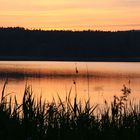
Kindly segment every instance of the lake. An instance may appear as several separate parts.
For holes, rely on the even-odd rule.
[[[53,97],[57,102],[58,98],[58,94],[64,101],[69,92],[71,93],[71,99],[73,99],[76,94],[78,98],[84,102],[86,100],[90,97],[92,104],[98,104],[103,105],[105,101],[109,102],[113,101],[114,95],[118,96],[122,95],[122,92],[123,84],[132,89],[132,93],[127,97],[137,103],[140,99],[140,62],[130,62],[132,63],[126,62],[54,62],[56,61],[49,62],[45,61],[41,62],[37,61],[0,61],[0,91],[2,91],[4,82],[8,77],[8,84],[6,87],[5,94],[9,94],[13,97],[16,95],[18,102],[21,102],[26,84],[31,85],[34,95],[36,98],[41,95],[44,100],[48,101],[52,101]]]

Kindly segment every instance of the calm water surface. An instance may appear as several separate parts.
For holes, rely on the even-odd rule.
[[[0,88],[1,92],[6,77],[8,77],[8,84],[6,88],[6,94],[11,93],[12,97],[15,95],[17,96],[19,102],[21,102],[25,87],[26,83],[32,86],[33,92],[36,97],[42,96],[46,101],[52,101],[53,97],[57,100],[58,94],[64,100],[71,88],[71,99],[77,94],[78,98],[84,101],[90,97],[93,104],[103,104],[105,100],[108,102],[112,101],[114,95],[120,96],[122,94],[121,90],[124,84],[132,89],[132,94],[128,97],[135,102],[138,102],[140,99],[140,63],[133,63],[99,62],[20,62],[22,61],[16,62],[8,62],[0,62]],[[129,83],[130,80],[130,85]]]

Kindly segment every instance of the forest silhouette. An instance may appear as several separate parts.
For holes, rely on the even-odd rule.
[[[91,30],[83,31],[65,31],[61,30],[61,31],[54,30],[50,31],[36,30],[31,30],[19,27],[14,27],[4,28],[0,27],[0,60],[48,60],[79,61],[134,61],[139,61],[140,51],[140,31],[131,30],[129,31],[118,31],[114,32],[108,31],[89,31]]]

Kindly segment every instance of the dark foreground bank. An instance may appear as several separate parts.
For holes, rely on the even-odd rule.
[[[124,86],[122,90],[122,96],[118,97],[114,96],[114,101],[109,106],[105,100],[105,108],[99,108],[98,105],[91,106],[90,99],[83,104],[77,100],[76,96],[73,101],[70,98],[70,91],[66,98],[64,102],[59,97],[59,101],[57,104],[54,99],[51,103],[43,102],[41,98],[37,100],[33,97],[31,87],[27,86],[26,85],[22,103],[20,106],[17,102],[16,97],[12,99],[8,99],[10,95],[7,95],[4,93],[7,82],[5,82],[2,93],[1,97],[0,106],[0,139],[5,140],[66,140],[70,140],[74,139],[79,140],[106,140],[104,139],[113,140],[125,140],[123,139],[132,140],[140,140],[140,105],[135,105],[130,102],[128,104],[127,98],[132,90]],[[97,114],[97,110],[100,112]]]
[[[0,60],[36,60],[43,61],[41,60],[48,61],[46,60],[55,61],[140,61],[140,31],[122,31],[114,32],[92,31],[51,31],[33,30],[29,30],[22,28],[17,27],[15,28],[0,28]]]

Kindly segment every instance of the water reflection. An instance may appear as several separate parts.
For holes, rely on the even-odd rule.
[[[103,62],[105,63],[97,62],[88,63],[80,62],[75,63],[73,62],[0,62],[0,77],[1,75],[0,82],[0,89],[2,92],[2,87],[5,79],[8,77],[8,85],[6,88],[6,93],[11,93],[12,96],[16,95],[20,103],[24,92],[25,84],[27,83],[32,86],[33,92],[36,97],[41,95],[45,100],[50,101],[54,98],[57,100],[58,94],[64,101],[66,96],[69,92],[72,87],[71,96],[73,99],[77,91],[77,97],[81,99],[83,102],[90,97],[92,104],[102,104],[106,101],[109,102],[113,100],[114,95],[120,96],[122,94],[121,89],[123,88],[123,84],[129,85],[129,80],[131,81],[130,86],[132,93],[128,98],[137,101],[140,99],[140,85],[139,87],[140,79],[140,63],[111,63]],[[75,85],[77,90],[75,92]],[[88,68],[88,73],[86,72]]]

